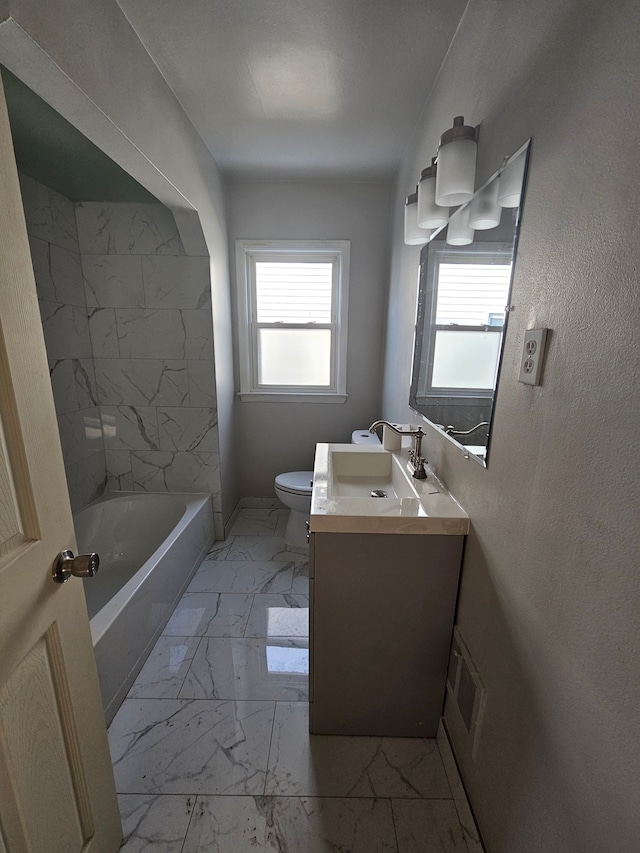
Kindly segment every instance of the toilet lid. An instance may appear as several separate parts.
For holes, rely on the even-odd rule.
[[[275,478],[275,485],[284,491],[297,494],[311,494],[312,489],[311,484],[313,476],[313,471],[296,471],[283,473],[279,475]]]

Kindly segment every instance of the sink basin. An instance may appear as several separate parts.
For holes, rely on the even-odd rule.
[[[405,450],[390,452],[381,447],[357,446],[346,444],[318,444],[316,448],[310,526],[312,532],[435,534],[465,535],[469,528],[469,519],[464,511],[446,491],[431,472],[425,481],[413,478]]]
[[[386,493],[376,498],[388,497],[393,498],[417,498],[417,494],[402,471],[398,459],[389,452],[366,453],[350,450],[343,451],[334,449],[329,451],[329,459],[327,483],[327,495],[333,497],[348,497],[367,498],[372,497],[372,492],[376,491]]]

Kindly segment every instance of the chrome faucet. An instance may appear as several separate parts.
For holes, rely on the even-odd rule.
[[[425,460],[421,455],[421,444],[424,433],[420,427],[415,430],[404,431],[399,429],[394,425],[384,420],[376,420],[369,428],[369,432],[374,433],[379,426],[385,426],[389,428],[398,435],[408,435],[413,437],[413,446],[409,454],[409,460],[413,467],[413,472],[412,476],[417,479],[425,479],[427,476],[424,466]]]
[[[445,434],[452,436],[456,435],[465,436],[470,434],[474,432],[478,429],[482,427],[489,426],[488,422],[480,422],[473,427],[467,430],[458,430],[452,425],[447,426],[444,430]]]

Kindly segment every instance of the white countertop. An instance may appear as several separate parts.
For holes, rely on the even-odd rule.
[[[316,532],[465,535],[469,529],[469,517],[445,489],[432,472],[427,468],[427,480],[417,480],[412,477],[406,449],[390,452],[376,446],[317,444],[316,448],[310,521],[310,531]],[[407,480],[409,497],[392,496],[380,498],[333,494],[331,463],[333,453],[366,454],[389,454],[393,459],[389,460]],[[365,494],[369,486],[376,488],[373,478],[363,477]]]

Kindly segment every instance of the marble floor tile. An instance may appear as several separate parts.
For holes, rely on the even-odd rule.
[[[294,563],[266,561],[207,560],[202,563],[186,592],[259,593],[289,593],[292,587]]]
[[[439,800],[435,799],[415,800],[392,800],[392,806],[398,844],[398,853],[453,853],[467,853],[467,849],[453,800]]]
[[[275,499],[258,499],[241,509],[229,539],[216,543],[197,572],[109,729],[109,736],[125,836],[123,853],[216,853],[338,853],[467,853],[464,825],[459,818],[436,742],[428,739],[313,736],[308,734],[308,553],[287,549],[281,537],[288,513]]]
[[[284,509],[283,505],[275,495],[272,497],[248,497],[242,498],[241,512],[247,509],[262,509],[266,508],[271,509],[277,508]]]
[[[315,736],[308,733],[308,706],[298,703],[277,703],[265,793],[269,795],[307,796],[426,798],[451,798],[450,791],[435,740],[429,739],[330,736]]]
[[[293,594],[309,595],[309,566],[308,562],[298,564],[294,567],[291,590]]]
[[[308,561],[308,553],[300,553],[287,548],[281,536],[237,536],[231,536],[220,542],[216,542],[206,556],[206,560],[267,561],[302,563]]]
[[[307,640],[294,638],[242,639],[203,638],[192,662],[178,698],[193,699],[306,701],[308,696],[309,653]]]
[[[177,698],[197,648],[200,641],[200,637],[161,636],[157,642],[128,694],[129,698]]]
[[[245,637],[309,637],[309,601],[307,596],[288,594],[277,595],[273,594],[255,594],[245,632]]]
[[[175,609],[163,631],[163,635],[180,636],[199,636],[242,637],[246,628],[252,603],[253,596],[249,594],[185,593]]]
[[[289,509],[283,505],[276,499],[273,505],[257,507],[242,507],[239,513],[239,517],[256,518],[267,516],[286,519],[288,517]]]
[[[108,729],[117,792],[122,793],[213,794],[263,794],[274,712],[274,702],[231,702],[192,700],[126,699]]]
[[[266,509],[242,509],[235,521],[230,531],[230,535],[275,535],[279,523],[282,517],[282,512],[277,509]]]
[[[196,799],[194,796],[157,795],[133,795],[118,795],[118,802],[123,828],[123,842],[119,853],[147,853],[152,850],[156,853],[181,853],[185,837]]]
[[[322,799],[262,797],[203,797],[198,799],[185,841],[184,853],[238,853],[243,850],[259,853],[386,853],[396,853],[395,833],[389,800],[326,798]]]

